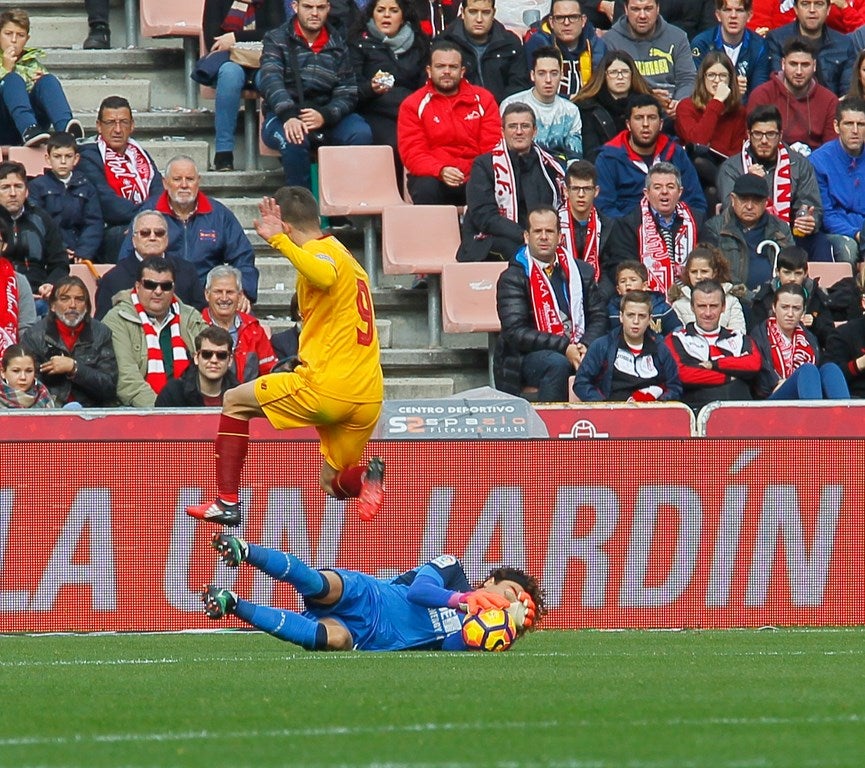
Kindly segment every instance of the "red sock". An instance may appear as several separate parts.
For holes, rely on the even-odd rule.
[[[338,499],[354,498],[359,496],[361,491],[363,477],[366,470],[365,466],[357,465],[352,466],[340,471],[332,483],[333,491]]]
[[[247,453],[249,438],[249,421],[228,416],[223,414],[220,419],[215,445],[216,467],[218,496],[222,501],[230,503],[237,503],[240,478]]]

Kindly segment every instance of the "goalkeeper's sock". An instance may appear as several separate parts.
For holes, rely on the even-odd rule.
[[[305,598],[314,599],[325,597],[329,589],[329,584],[321,572],[311,567],[292,554],[254,544],[249,544],[249,552],[245,561],[276,580],[289,583]]]
[[[295,612],[263,606],[238,598],[233,613],[249,624],[278,638],[298,645],[307,650],[324,650],[327,646],[327,634],[326,627],[315,620],[303,616]]]

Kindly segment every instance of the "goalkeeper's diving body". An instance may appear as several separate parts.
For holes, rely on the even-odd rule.
[[[239,537],[217,532],[212,535],[212,545],[227,566],[236,567],[242,563],[253,567],[277,580],[291,584],[303,598],[306,610],[299,612],[259,605],[243,599],[230,590],[207,584],[202,593],[206,615],[215,620],[232,613],[249,625],[309,650],[363,650],[378,651],[421,650],[469,650],[462,639],[462,621],[467,613],[475,614],[488,608],[507,609],[515,619],[518,637],[537,624],[546,611],[542,592],[535,578],[516,568],[496,568],[476,589],[471,586],[459,560],[451,555],[442,555],[389,580],[382,580],[358,571],[339,569],[314,569],[292,554],[248,543]]]

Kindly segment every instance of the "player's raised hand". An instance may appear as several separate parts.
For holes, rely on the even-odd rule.
[[[274,198],[265,196],[262,199],[259,204],[260,219],[255,219],[253,223],[257,233],[264,239],[268,240],[276,235],[284,233],[283,224],[280,214],[280,209]]]
[[[472,615],[477,614],[485,610],[495,608],[504,610],[508,608],[511,601],[499,594],[483,589],[479,589],[474,591],[460,594],[459,605],[460,610]]]

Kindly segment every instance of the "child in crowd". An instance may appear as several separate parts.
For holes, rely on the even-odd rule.
[[[59,80],[47,72],[40,59],[45,54],[41,49],[25,47],[29,39],[30,19],[26,11],[18,9],[0,11],[0,129],[0,143],[9,144],[38,145],[48,140],[49,134],[44,128],[52,126],[55,131],[67,131],[77,139],[84,139],[84,133],[80,122],[74,118]]]
[[[719,248],[709,245],[697,245],[686,260],[681,273],[683,284],[671,286],[666,297],[684,326],[695,321],[695,316],[690,304],[691,288],[702,280],[715,280],[725,288],[726,304],[720,319],[720,326],[743,333],[747,332],[744,314],[740,299],[731,293],[735,289],[730,280],[730,265]]]
[[[648,290],[648,272],[646,267],[642,262],[634,260],[627,260],[618,265],[616,271],[616,288],[617,294],[611,298],[608,303],[609,328],[614,331],[621,326],[620,315],[620,307],[622,296],[631,291],[646,291],[652,298],[652,315],[649,327],[656,334],[665,336],[680,327],[682,323],[667,301],[665,296],[660,292]]]
[[[36,379],[36,361],[32,354],[19,344],[13,344],[6,348],[0,360],[0,408],[30,408],[45,409],[54,407],[54,401],[46,387]]]
[[[808,274],[808,252],[797,246],[788,246],[779,251],[772,280],[761,285],[755,294],[750,314],[749,329],[754,330],[772,315],[776,291],[783,285],[795,284],[803,287],[805,298],[805,309],[801,321],[802,326],[816,336],[821,349],[825,346],[828,337],[835,327],[833,315],[828,305],[828,295]]]
[[[76,167],[80,158],[75,137],[67,132],[58,132],[50,137],[46,146],[46,153],[50,168],[41,176],[35,178],[28,184],[30,200],[47,211],[61,230],[62,239],[70,259],[95,259],[101,246],[104,222],[96,188]]]

